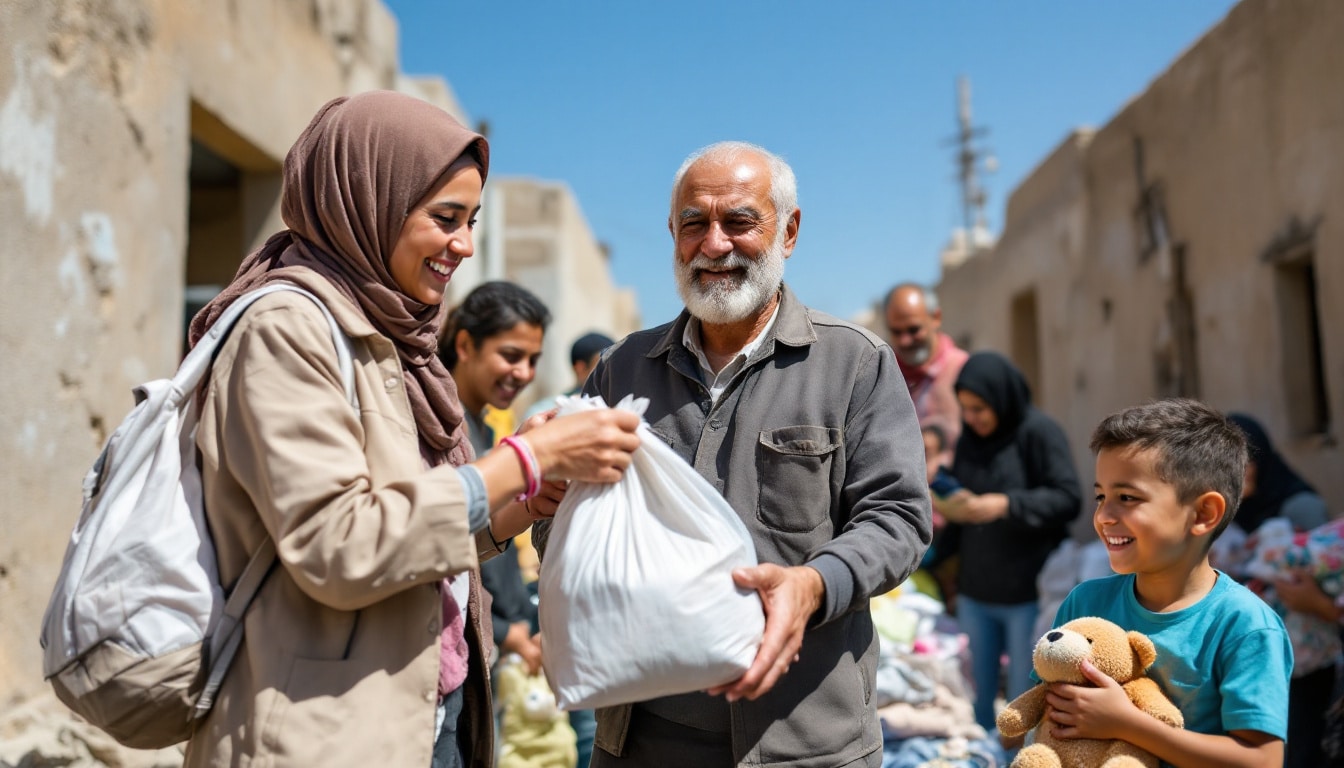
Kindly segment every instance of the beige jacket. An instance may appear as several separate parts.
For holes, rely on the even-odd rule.
[[[245,638],[211,713],[188,744],[186,766],[430,766],[434,736],[442,613],[438,584],[445,575],[469,572],[472,586],[467,636],[473,658],[465,690],[476,744],[474,765],[491,766],[493,742],[486,665],[490,635],[475,566],[496,551],[487,531],[469,534],[463,489],[452,466],[424,470],[400,364],[392,344],[334,289],[318,292],[353,343],[358,415],[346,400],[330,330],[319,308],[301,295],[285,291],[262,298],[240,320],[218,354],[211,373],[197,437],[202,456],[205,499],[224,584],[231,585],[266,535],[276,540],[279,560],[245,617]]]

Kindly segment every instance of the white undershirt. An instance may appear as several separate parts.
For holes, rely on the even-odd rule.
[[[692,316],[684,328],[682,340],[685,347],[694,354],[701,368],[702,381],[708,386],[712,402],[716,403],[736,373],[741,370],[750,356],[766,339],[778,315],[779,303],[777,302],[768,321],[755,338],[742,348],[733,359],[716,374],[711,367],[700,341],[700,320]]]

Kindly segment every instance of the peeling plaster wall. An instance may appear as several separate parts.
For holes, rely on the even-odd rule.
[[[640,328],[640,319],[628,290],[616,286],[611,278],[609,258],[593,233],[571,189],[563,182],[516,177],[499,177],[490,181],[494,204],[500,211],[504,279],[515,281],[537,295],[550,309],[553,319],[546,333],[536,380],[520,395],[513,411],[521,415],[537,399],[548,398],[573,387],[573,371],[570,361],[570,346],[582,334],[596,330],[618,339]]]
[[[446,86],[406,78],[397,72],[396,21],[379,0],[232,0],[223,3],[170,0],[12,0],[0,4],[0,266],[0,281],[11,293],[0,307],[0,467],[0,711],[43,690],[37,629],[78,510],[81,479],[108,433],[132,406],[131,386],[173,372],[181,328],[188,211],[188,169],[193,99],[275,167],[320,104],[335,95],[373,88],[404,88],[462,115]],[[251,212],[269,234],[279,222],[274,211]]]
[[[1038,300],[1042,379],[1036,399],[1068,432],[1084,485],[1090,485],[1094,462],[1086,447],[1092,428],[1108,413],[1159,396],[1157,359],[1171,344],[1173,329],[1166,310],[1176,268],[1172,249],[1160,248],[1145,255],[1135,141],[1142,140],[1145,183],[1159,186],[1171,245],[1184,245],[1197,342],[1195,358],[1201,398],[1221,409],[1249,411],[1261,419],[1287,460],[1321,491],[1336,515],[1344,513],[1344,453],[1336,441],[1344,438],[1344,145],[1344,99],[1340,99],[1337,73],[1344,70],[1344,4],[1326,0],[1244,0],[1100,130],[1070,137],[1012,193],[1003,234],[996,247],[944,272],[939,288],[946,330],[982,349],[1011,350],[1011,295],[1034,286]],[[1332,423],[1331,437],[1293,435],[1289,417],[1290,401],[1284,357],[1273,270],[1262,255],[1294,220],[1315,223],[1315,263],[1326,392]]]

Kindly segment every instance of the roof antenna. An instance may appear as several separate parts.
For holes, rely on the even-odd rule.
[[[948,142],[957,147],[958,174],[961,190],[965,248],[968,254],[973,253],[989,241],[988,227],[985,215],[986,191],[980,180],[980,171],[991,173],[997,170],[997,159],[986,149],[977,146],[975,142],[989,133],[987,128],[972,126],[971,91],[969,79],[963,75],[958,77],[958,134]]]

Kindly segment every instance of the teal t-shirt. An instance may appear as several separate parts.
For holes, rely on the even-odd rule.
[[[1233,730],[1256,730],[1286,740],[1289,683],[1293,662],[1291,644],[1281,619],[1258,596],[1219,571],[1213,589],[1197,603],[1178,611],[1157,614],[1144,608],[1136,599],[1133,574],[1112,576],[1083,582],[1071,591],[1057,612],[1054,627],[1079,617],[1096,616],[1150,636],[1157,649],[1157,659],[1148,672],[1183,714],[1186,730],[1222,736]]]

